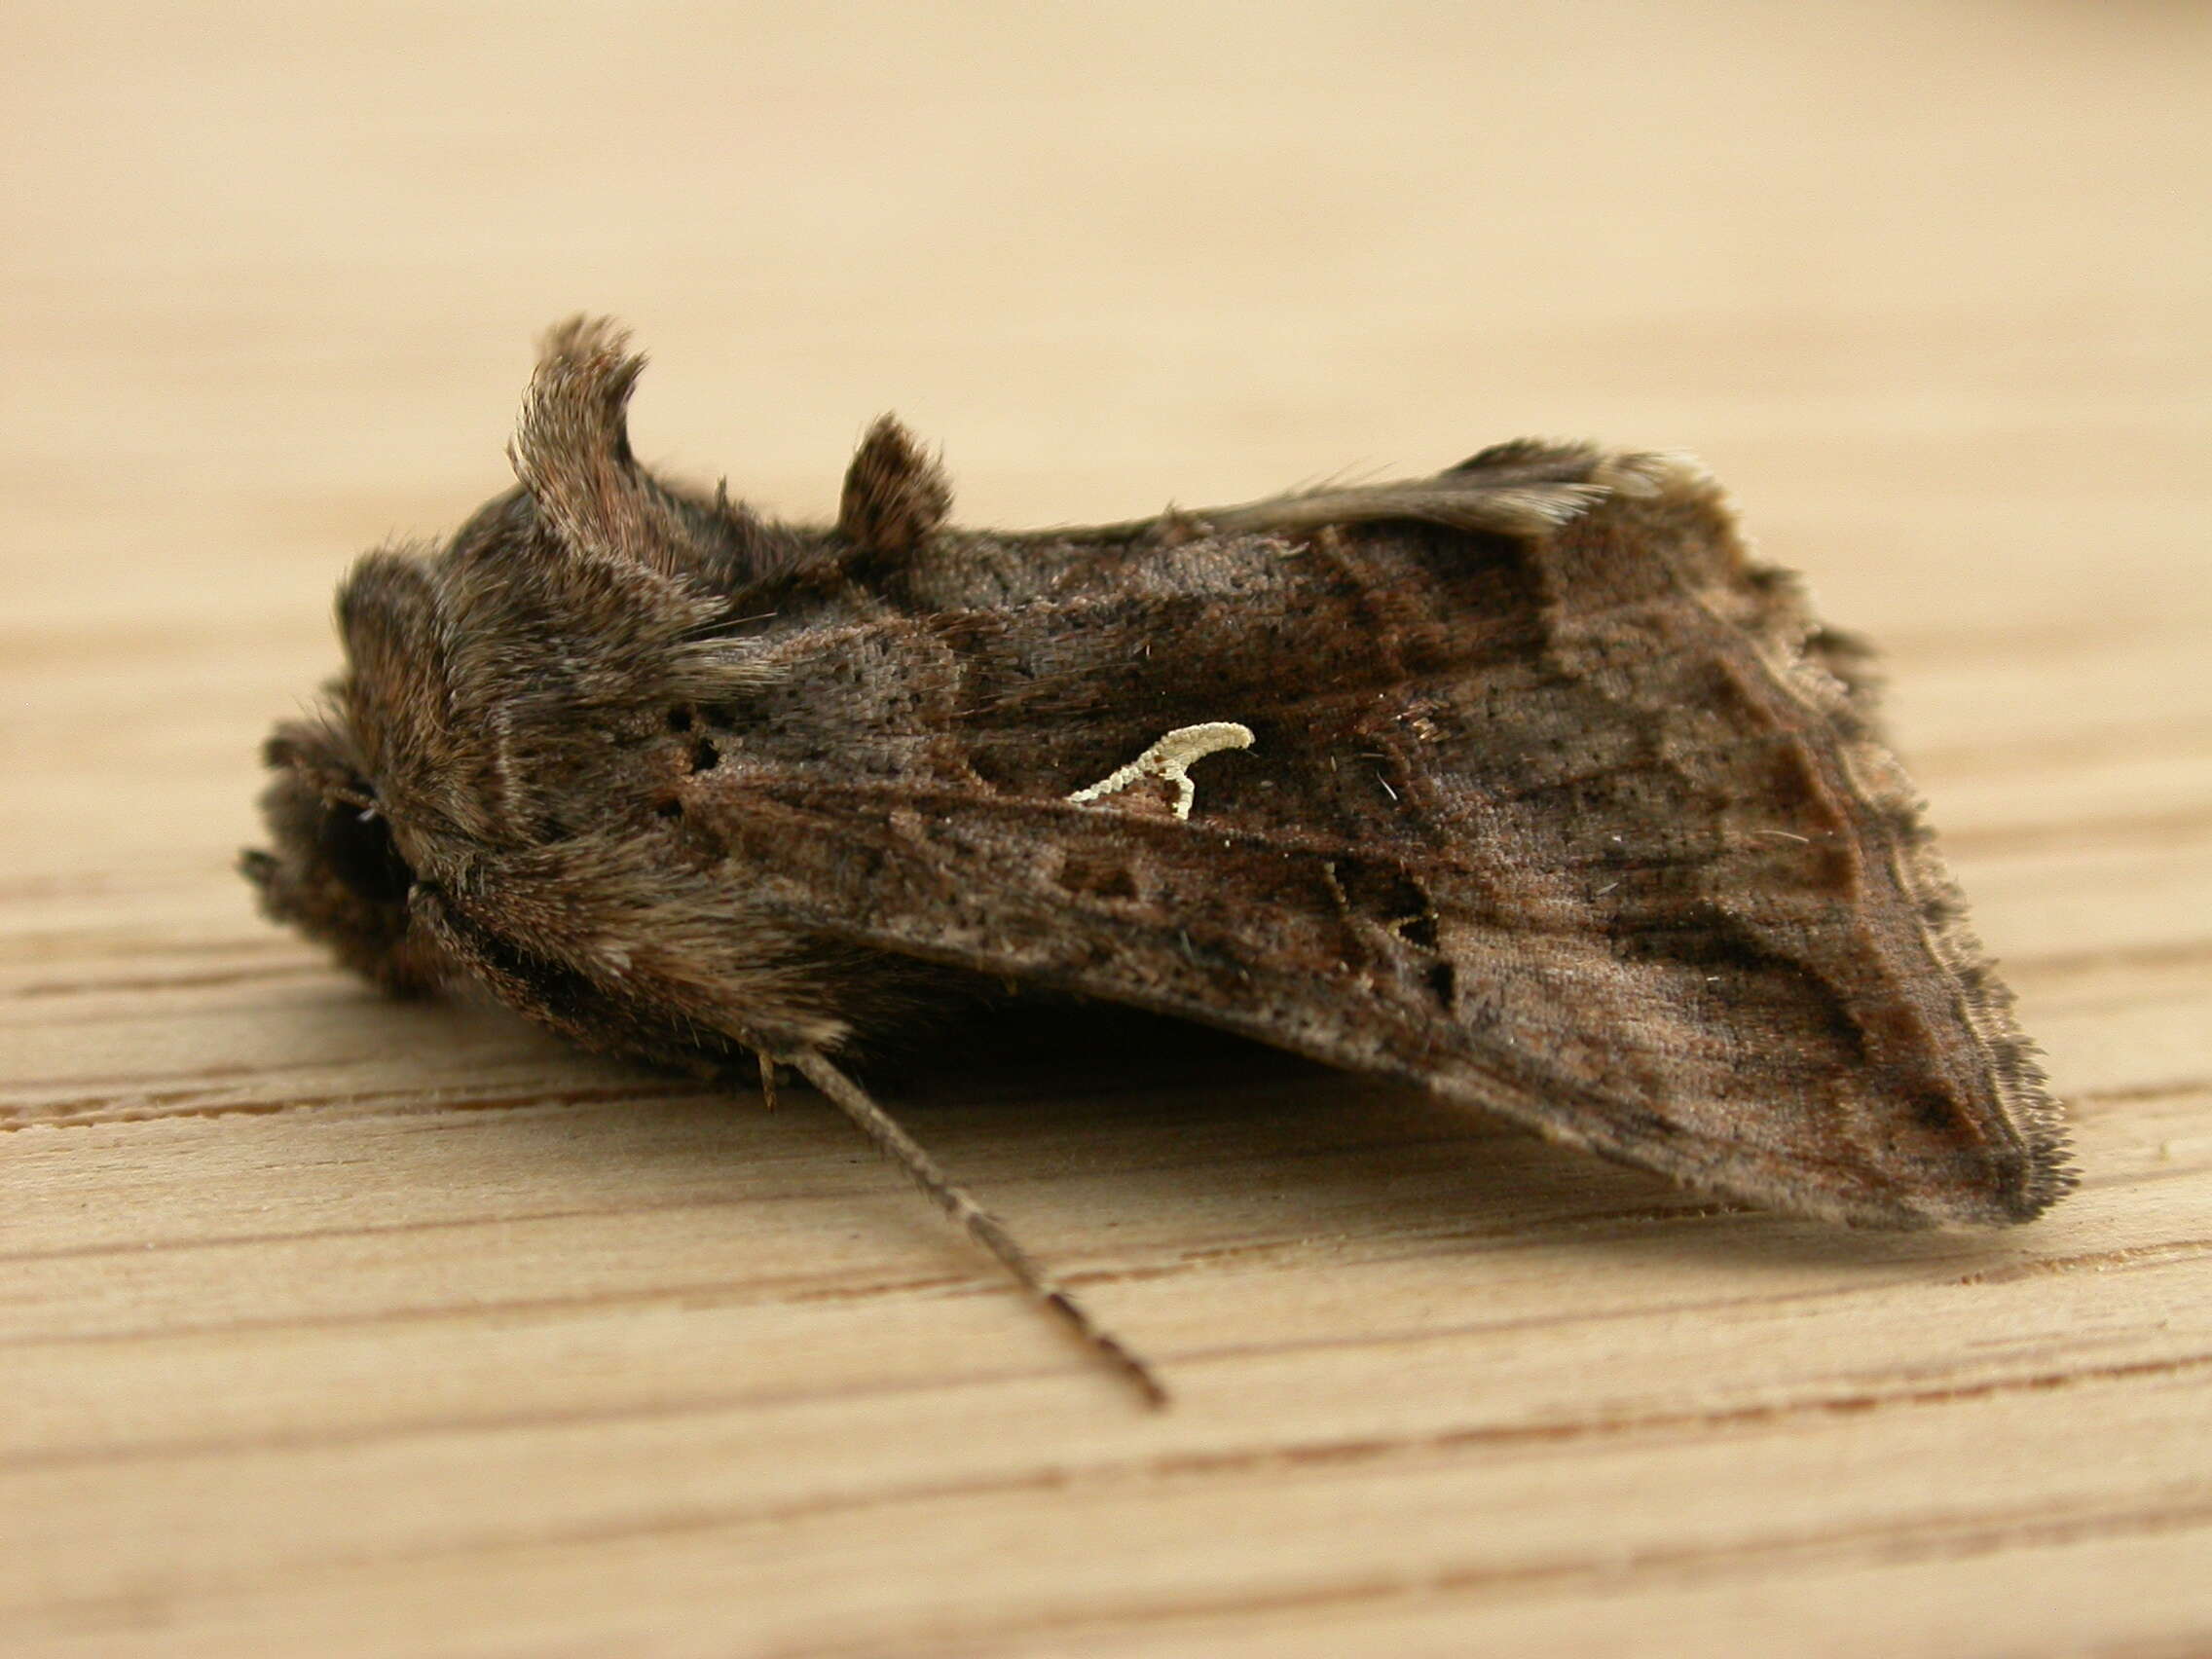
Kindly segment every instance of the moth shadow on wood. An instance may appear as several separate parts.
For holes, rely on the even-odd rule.
[[[863,1080],[918,1130],[961,1142],[965,1163],[986,1143],[999,1180],[1082,1168],[1118,1192],[1115,1215],[1220,1208],[1225,1195],[1265,1187],[1285,1232],[1342,1236],[1356,1248],[1382,1248],[1393,1235],[1422,1241],[1422,1248],[1483,1250],[1530,1242],[1598,1254],[1660,1251],[1740,1269],[1936,1263],[1981,1266],[2017,1255],[2009,1233],[1836,1228],[1812,1224],[1749,1203],[1699,1194],[1619,1161],[1590,1161],[1489,1114],[1472,1113],[1413,1085],[1355,1079],[1279,1050],[1191,1022],[1107,1006],[1024,999],[1018,1006],[992,1008],[942,1033],[944,1042],[891,1054]]]
[[[852,458],[834,524],[797,527],[652,475],[631,453],[625,410],[643,363],[612,324],[577,318],[547,336],[510,451],[517,479],[441,547],[389,547],[362,558],[338,596],[347,664],[315,717],[282,723],[268,744],[271,848],[244,858],[265,908],[396,993],[468,982],[579,1044],[712,1072],[797,1073],[837,1105],[951,1218],[1157,1402],[1163,1384],[963,1190],[852,1075],[1021,996],[1080,998],[1197,1023],[1473,1109],[1726,1198],[1859,1227],[1999,1226],[2032,1219],[2070,1186],[2063,1120],[1879,727],[1864,649],[1815,620],[1791,576],[1751,561],[1719,487],[1682,458],[1519,439],[1428,477],[1027,535],[954,529],[942,468],[887,417]]]

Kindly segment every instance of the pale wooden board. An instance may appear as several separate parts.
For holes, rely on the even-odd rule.
[[[0,1650],[12,1654],[2180,1653],[2212,1649],[2212,21],[2159,3],[1733,6],[1620,2],[1564,7],[807,8],[28,6],[0,9],[0,97],[12,137],[0,268],[11,341],[0,389]],[[624,312],[656,355],[637,415],[645,452],[784,511],[824,512],[852,437],[889,404],[945,446],[969,517],[1034,524],[1245,496],[1332,473],[1427,469],[1524,430],[1697,449],[1736,487],[1765,552],[1807,571],[1829,614],[1888,645],[1894,723],[2079,1124],[2083,1190],[2042,1224],[2004,1236],[1859,1237],[1714,1206],[1395,1092],[1316,1074],[1101,1090],[1076,1076],[916,1107],[919,1132],[1169,1375],[1178,1406],[1147,1417],[934,1220],[818,1100],[777,1112],[567,1053],[490,1011],[384,1005],[257,920],[227,863],[254,835],[255,742],[331,668],[327,593],[350,555],[390,534],[437,534],[493,490],[532,332],[578,306]]]

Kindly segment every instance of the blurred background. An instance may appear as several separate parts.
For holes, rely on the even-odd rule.
[[[2202,628],[2206,584],[2176,588],[2173,497],[2205,491],[2212,297],[2212,10],[2148,0],[1746,3],[1096,5],[94,4],[0,9],[0,98],[9,129],[0,278],[10,323],[0,393],[0,628],[17,832],[59,864],[159,853],[182,819],[226,847],[248,831],[254,735],[328,667],[327,594],[350,556],[393,534],[440,535],[508,478],[502,448],[537,330],[579,308],[621,313],[655,358],[634,417],[643,455],[781,512],[827,514],[849,445],[875,412],[894,407],[946,452],[966,519],[1038,525],[1248,496],[1329,475],[1431,470],[1495,439],[1531,432],[1699,450],[1738,491],[1769,554],[1810,571],[1830,610],[1910,653],[1930,634],[2013,652],[2021,631]],[[156,778],[168,810],[117,815],[107,793],[119,770]],[[2090,669],[2060,711],[2108,693]]]

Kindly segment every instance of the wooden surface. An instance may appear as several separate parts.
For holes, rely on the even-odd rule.
[[[0,274],[9,325],[0,412],[0,1649],[11,1655],[2116,1653],[2212,1652],[2212,14],[2185,3],[1249,8],[46,7],[0,12],[0,100],[11,134]],[[569,1053],[490,1013],[382,1004],[256,918],[229,862],[252,838],[257,740],[333,666],[327,594],[350,555],[392,533],[440,534],[493,490],[534,332],[581,307],[625,313],[656,355],[636,417],[645,453],[786,512],[826,512],[850,442],[887,405],[944,446],[969,518],[1035,524],[1246,496],[1337,471],[1423,471],[1529,430],[1698,450],[1734,485],[1766,554],[1808,571],[1828,614],[1888,646],[1893,723],[2078,1122],[2083,1191],[2040,1225],[2000,1236],[1861,1237],[1711,1205],[1403,1095],[1318,1074],[1173,1073],[1124,1086],[1087,1064],[917,1105],[914,1128],[1169,1375],[1179,1406],[1147,1417],[925,1210],[814,1096],[774,1113]]]

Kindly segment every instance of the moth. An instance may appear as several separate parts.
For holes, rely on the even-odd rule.
[[[1157,1398],[1158,1378],[1108,1335],[851,1078],[851,1057],[1022,991],[1093,999],[1202,1022],[1352,1071],[1396,1080],[1708,1192],[1838,1223],[1895,1227],[2024,1222],[2069,1189],[2063,1122],[1877,725],[1864,650],[1814,620],[1793,577],[1749,559],[1719,488],[1687,460],[1521,439],[1419,481],[1320,490],[1100,527],[1014,534],[953,529],[942,469],[895,420],[876,423],[850,462],[835,524],[803,528],[651,474],[631,452],[625,409],[644,362],[611,321],[575,318],[546,336],[510,452],[517,480],[439,548],[393,546],[362,557],[337,598],[347,663],[313,718],[283,722],[267,745],[270,848],[243,859],[264,906],[393,993],[468,982],[578,1044],[682,1066],[793,1068],[847,1112],[956,1221]]]

